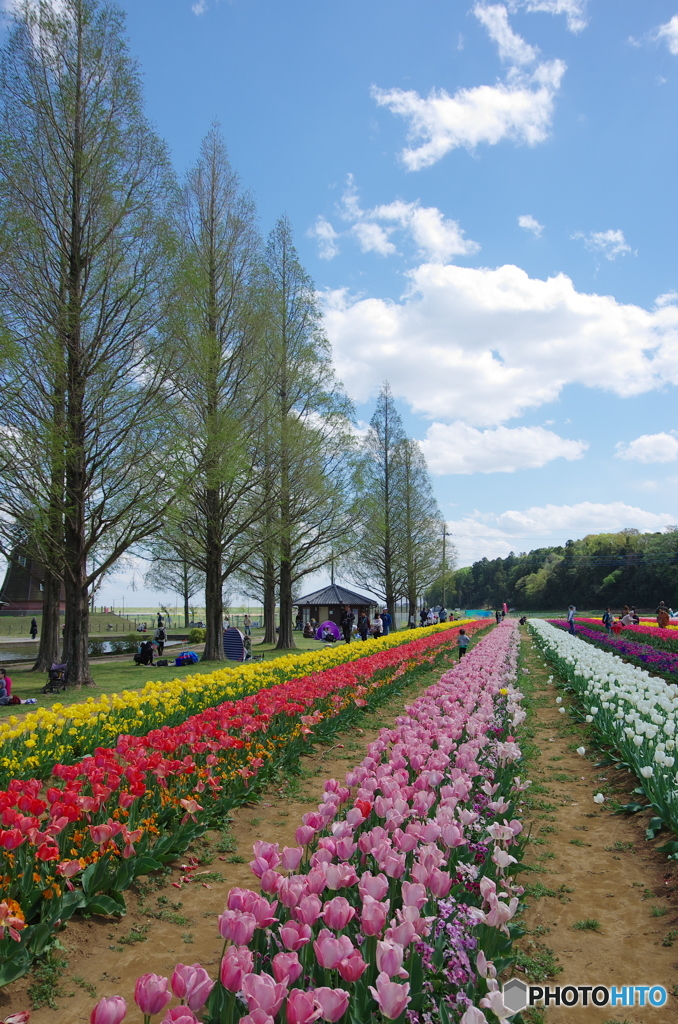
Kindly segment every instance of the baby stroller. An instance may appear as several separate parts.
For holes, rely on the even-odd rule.
[[[53,663],[48,671],[48,680],[42,691],[44,693],[53,693],[58,692],[67,688],[67,663]]]

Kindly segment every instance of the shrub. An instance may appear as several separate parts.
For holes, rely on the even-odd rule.
[[[203,628],[195,627],[190,630],[188,637],[188,643],[193,644],[204,643],[206,636],[206,630]]]

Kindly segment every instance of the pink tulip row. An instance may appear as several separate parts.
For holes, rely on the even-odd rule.
[[[423,1019],[436,1007],[430,972],[443,970],[448,983],[443,990],[449,1019],[464,1024],[483,1024],[486,1010],[505,1017],[492,957],[510,948],[510,921],[517,911],[522,890],[510,880],[520,852],[522,824],[511,815],[525,783],[515,776],[515,763],[522,755],[513,735],[525,716],[515,686],[518,639],[516,626],[508,620],[490,633],[459,663],[411,705],[391,729],[383,729],[360,764],[346,775],[345,784],[327,779],[319,809],[304,815],[293,848],[257,841],[251,866],[261,891],[233,888],[217,924],[224,944],[216,981],[199,964],[177,966],[170,979],[148,973],[137,981],[134,998],[146,1024],[163,1012],[161,1024],[198,1024],[198,1013],[207,1024],[303,1024],[378,1019]],[[124,998],[103,998],[92,1011],[90,1024],[120,1024],[128,1012]]]

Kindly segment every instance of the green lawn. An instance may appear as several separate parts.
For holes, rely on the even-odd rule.
[[[30,663],[7,665],[7,671],[13,683],[12,693],[24,699],[31,697],[37,698],[38,705],[18,705],[0,706],[0,718],[35,711],[37,706],[48,707],[57,702],[68,705],[84,701],[91,697],[95,699],[102,693],[110,694],[126,690],[141,689],[148,681],[160,681],[185,677],[191,674],[211,672],[220,667],[233,666],[234,662],[200,662],[190,668],[169,666],[165,668],[135,666],[130,655],[127,661],[110,661],[94,659],[90,662],[92,674],[97,686],[80,690],[69,690],[55,694],[44,694],[40,692],[46,681],[46,674],[30,672]],[[275,650],[273,645],[255,644],[254,649],[255,654],[263,653],[266,660],[301,651],[317,650],[328,646],[320,641],[305,639],[299,634],[295,634],[296,650]],[[171,651],[179,651],[179,646],[165,652],[169,659]],[[3,657],[0,651],[0,666]],[[343,647],[343,640],[338,643]]]

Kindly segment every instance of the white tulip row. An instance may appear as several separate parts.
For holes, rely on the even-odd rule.
[[[530,619],[528,624],[542,653],[568,681],[586,710],[586,721],[592,724],[601,737],[618,751],[639,777],[645,791],[667,824],[671,818],[678,826],[678,774],[675,770],[676,758],[676,736],[678,721],[678,688],[644,669],[626,663],[617,655],[603,651],[541,619]]]

